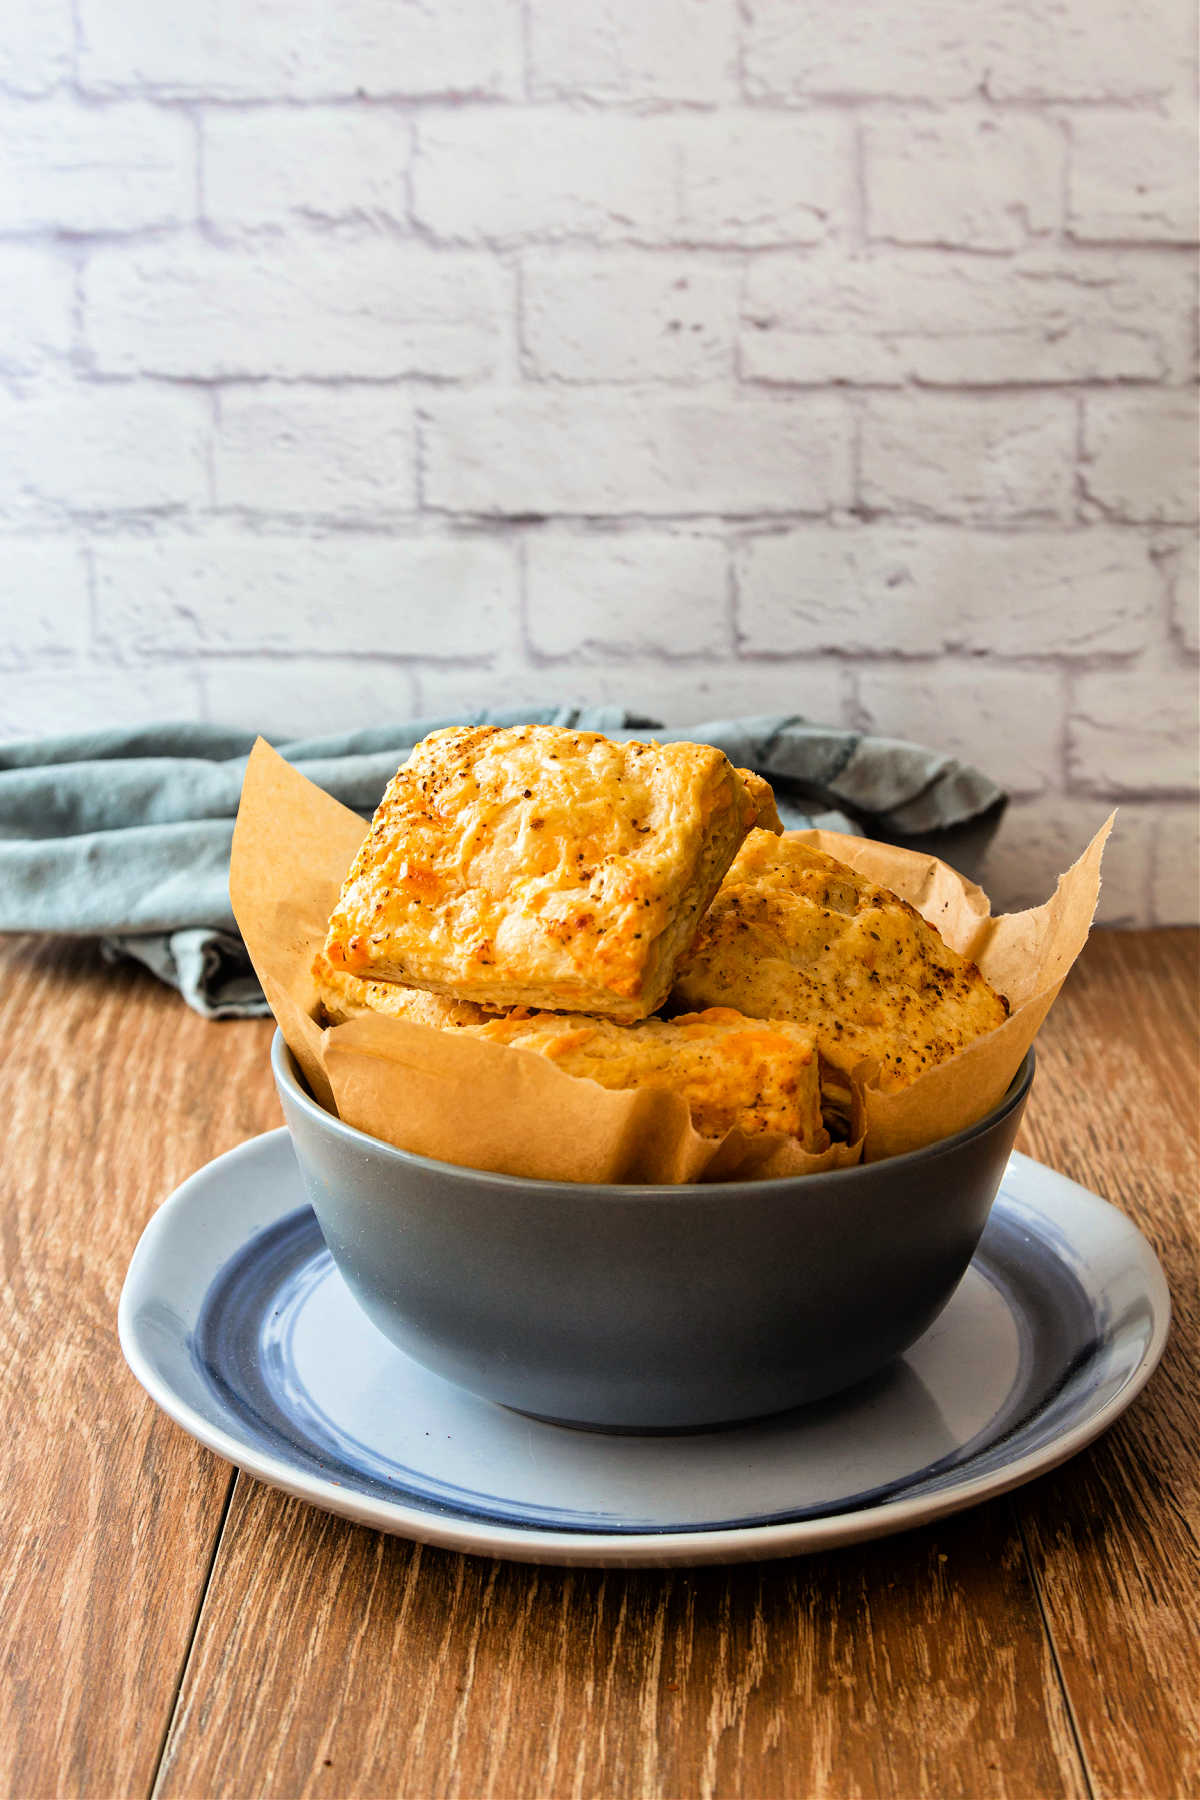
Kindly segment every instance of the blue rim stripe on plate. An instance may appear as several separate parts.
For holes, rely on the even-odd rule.
[[[1070,1179],[1014,1152],[992,1220],[1012,1231],[994,1269],[1024,1294],[1031,1264],[1040,1266],[1049,1291],[1017,1308],[995,1284],[988,1290],[1015,1336],[1010,1342],[1019,1371],[1002,1376],[1003,1404],[993,1392],[989,1422],[971,1440],[860,1506],[844,1494],[815,1509],[704,1524],[635,1523],[605,1515],[544,1526],[400,1492],[393,1481],[343,1480],[336,1453],[297,1458],[289,1419],[276,1447],[238,1413],[242,1381],[202,1375],[193,1349],[206,1303],[255,1236],[304,1215],[303,1193],[287,1133],[281,1129],[248,1141],[208,1163],[165,1200],[143,1231],[122,1290],[118,1321],[121,1345],[134,1374],[157,1404],[196,1439],[262,1482],[361,1524],[458,1551],[554,1564],[628,1567],[693,1565],[799,1554],[860,1541],[925,1524],[1017,1487],[1075,1455],[1108,1428],[1139,1394],[1156,1367],[1168,1337],[1171,1307],[1164,1275],[1151,1246],[1125,1215]],[[1064,1274],[1073,1281],[1072,1324],[1056,1356],[1048,1356],[1045,1300],[1060,1308]],[[1035,1366],[1055,1362],[1064,1356],[1033,1413],[1013,1403]],[[851,1393],[877,1407],[891,1404],[890,1389],[871,1395],[869,1382]],[[460,1407],[467,1397],[446,1385],[446,1405]],[[836,1399],[782,1419],[810,1419]],[[301,1262],[323,1255],[311,1235]],[[992,1276],[975,1264],[978,1294]],[[277,1348],[286,1359],[288,1328],[282,1328]],[[413,1386],[417,1405],[439,1405]],[[913,1370],[926,1367],[918,1344]],[[335,1303],[327,1289],[320,1307]],[[370,1377],[371,1364],[353,1363]]]
[[[1004,1406],[975,1437],[914,1474],[819,1505],[681,1523],[526,1505],[458,1486],[380,1457],[369,1445],[347,1433],[292,1379],[291,1339],[305,1301],[321,1281],[338,1279],[311,1208],[303,1206],[255,1234],[224,1266],[211,1285],[190,1341],[194,1364],[224,1408],[271,1453],[303,1469],[378,1500],[406,1502],[448,1518],[566,1532],[640,1535],[732,1530],[813,1520],[875,1508],[897,1498],[936,1493],[969,1475],[984,1474],[1052,1437],[1064,1414],[1074,1410],[1096,1349],[1108,1326],[1069,1267],[1050,1252],[1018,1202],[1001,1192],[972,1266],[1002,1295],[1018,1329],[1021,1371]]]

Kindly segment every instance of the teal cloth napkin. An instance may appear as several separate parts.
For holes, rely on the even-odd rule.
[[[0,744],[0,930],[97,935],[111,957],[134,956],[179,990],[192,1007],[210,1017],[259,1015],[268,1011],[233,921],[228,892],[229,852],[245,766],[255,735],[192,722]],[[917,745],[811,724],[800,718],[769,714],[669,730],[616,707],[497,710],[276,743],[277,750],[301,772],[344,804],[369,817],[406,753],[430,730],[458,723],[552,723],[624,737],[653,733],[662,741],[695,741],[719,746],[737,766],[755,768],[772,782],[786,826],[816,824],[930,849],[969,874],[994,831],[1007,797],[991,780],[953,758]]]

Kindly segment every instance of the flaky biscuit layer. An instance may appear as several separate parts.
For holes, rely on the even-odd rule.
[[[390,784],[333,910],[325,948],[331,966],[353,975],[398,982],[494,1007],[523,1006],[589,1012],[630,1021],[649,1015],[664,1000],[678,962],[754,818],[769,815],[761,784],[752,792],[720,751],[695,744],[618,744],[600,735],[547,726],[504,728],[480,726],[441,730],[422,741]]]
[[[338,1024],[367,1010],[533,1052],[554,1062],[566,1073],[614,1090],[653,1086],[672,1088],[687,1101],[696,1131],[717,1139],[735,1126],[748,1135],[770,1132],[796,1137],[807,1150],[822,1151],[829,1142],[822,1120],[818,1062],[811,1034],[792,1023],[751,1020],[729,1009],[716,1009],[667,1021],[652,1019],[629,1025],[580,1015],[530,1012],[522,1008],[505,1015],[490,1015],[476,1005],[390,983],[372,982],[338,973],[320,956],[314,968],[325,1023]]]
[[[536,1014],[526,1019],[513,1015],[470,1027],[473,1036],[542,1054],[572,1076],[590,1078],[606,1088],[622,1089],[655,1085],[674,1089],[687,1100],[697,1132],[716,1139],[735,1127],[749,1135],[767,1131],[796,1137],[807,1150],[825,1150],[829,1140],[822,1124],[818,1061],[811,1034],[791,1023],[750,1019],[729,1008],[714,1008],[668,1020],[650,1019],[628,1027],[580,1015]]]
[[[899,1088],[1005,1021],[1009,1008],[973,963],[950,948],[910,904],[789,833],[779,838],[754,830],[739,852],[678,972],[672,1002],[685,1008],[731,1006],[749,1015],[793,1020],[811,1030],[822,1056],[845,1073],[867,1059],[879,1062],[881,1086]]]

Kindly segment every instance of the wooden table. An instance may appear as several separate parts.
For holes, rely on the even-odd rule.
[[[268,1023],[206,1024],[138,968],[107,969],[89,944],[13,938],[2,943],[7,1044],[2,1356],[7,1474],[1,1493],[5,1678],[0,1703],[0,1791],[16,1800],[54,1796],[461,1796],[798,1796],[1092,1796],[1171,1800],[1200,1794],[1200,1655],[1196,1080],[1197,934],[1096,934],[1046,1026],[1021,1147],[1113,1200],[1149,1235],[1166,1268],[1176,1306],[1172,1342],[1152,1383],[1104,1440],[1029,1487],[923,1530],[819,1556],[721,1569],[628,1572],[542,1569],[433,1551],[331,1518],[255,1483],[194,1443],[150,1403],[122,1363],[114,1328],[120,1284],[141,1228],[165,1193],[215,1154],[280,1121],[267,1070]]]

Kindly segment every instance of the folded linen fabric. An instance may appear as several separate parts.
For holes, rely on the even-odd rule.
[[[229,853],[243,774],[255,735],[194,722],[0,744],[0,930],[97,935],[110,955],[137,957],[207,1017],[251,1016],[267,1010],[235,927],[228,894]],[[369,817],[404,755],[429,731],[448,724],[554,724],[621,737],[645,735],[715,744],[738,766],[754,768],[772,782],[786,827],[818,825],[925,847],[969,873],[993,833],[1007,797],[989,778],[951,757],[917,745],[809,723],[798,717],[768,715],[667,729],[621,708],[547,707],[499,710],[276,743],[280,754],[342,803]]]

